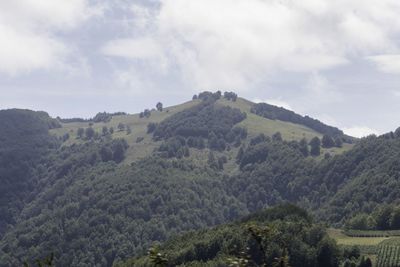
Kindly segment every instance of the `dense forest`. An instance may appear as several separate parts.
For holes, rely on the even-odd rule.
[[[327,235],[326,230],[323,226],[315,223],[305,210],[289,204],[286,204],[252,214],[233,223],[222,225],[207,230],[193,231],[182,236],[176,237],[168,241],[161,246],[154,246],[149,251],[148,256],[129,260],[117,264],[118,267],[143,266],[153,266],[158,264],[162,266],[207,266],[211,267],[224,266],[261,266],[332,267],[346,261],[351,262],[356,266],[368,266],[360,264],[364,261],[356,251],[340,249],[332,239]]]
[[[0,176],[1,180],[0,195],[0,238],[9,224],[14,224],[17,216],[26,201],[34,196],[29,194],[35,189],[38,184],[39,177],[37,165],[41,164],[44,157],[52,147],[53,149],[58,145],[56,139],[50,136],[48,132],[49,128],[56,126],[51,118],[46,113],[40,112],[33,112],[26,110],[6,110],[0,112],[1,129],[0,132]]]
[[[143,128],[137,138],[129,137],[140,130],[114,118],[132,118],[124,113],[98,113],[96,120],[74,120],[76,128],[68,128],[71,122],[52,119],[46,113],[23,110],[0,110],[0,179],[2,184],[0,198],[0,266],[20,266],[25,260],[29,263],[53,253],[56,266],[109,266],[144,254],[154,242],[169,241],[157,249],[166,254],[171,267],[187,262],[209,261],[210,266],[224,266],[227,257],[244,257],[244,252],[256,265],[265,260],[281,259],[293,266],[336,266],[346,258],[326,236],[324,228],[319,223],[355,229],[399,229],[400,131],[380,136],[372,136],[358,140],[347,151],[330,155],[331,149],[343,149],[341,141],[350,141],[341,131],[329,126],[308,126],[316,131],[313,139],[285,140],[279,132],[269,135],[255,134],[243,124],[249,117],[239,104],[237,95],[231,92],[203,93],[195,96],[189,106],[178,110],[163,108],[160,101],[152,114],[134,117]],[[265,259],[256,248],[264,239],[256,241],[246,227],[250,224],[274,229],[285,237],[296,236],[282,246],[274,235],[268,237],[273,245],[265,251]],[[306,209],[315,219],[298,208],[282,206],[266,213],[277,214],[288,209],[297,214],[296,219],[269,215],[248,215],[288,201]],[[140,145],[151,145],[154,149],[147,155],[131,161],[129,157]],[[324,246],[328,246],[332,257],[331,265],[315,265],[321,260],[318,256]],[[65,128],[69,130],[56,136],[52,132]],[[233,106],[222,106],[220,99],[227,101]],[[140,258],[139,262],[147,265],[148,258]],[[251,244],[250,251],[245,251],[246,244]],[[290,121],[304,125],[305,121]],[[272,119],[287,121],[279,116]],[[230,224],[244,216],[251,216]]]

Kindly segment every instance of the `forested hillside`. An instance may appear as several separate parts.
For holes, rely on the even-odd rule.
[[[147,256],[129,260],[117,264],[118,267],[143,266],[155,266],[157,263],[162,266],[206,266],[210,267],[225,266],[285,266],[308,267],[329,267],[338,266],[340,262],[351,261],[356,266],[367,266],[359,265],[363,259],[349,251],[340,249],[333,240],[329,238],[324,227],[313,222],[311,217],[303,210],[292,205],[285,204],[253,214],[233,223],[223,225],[210,229],[190,232],[184,235],[172,239],[160,246],[152,246]]]
[[[387,203],[399,204],[399,173],[400,136],[397,132],[378,137],[373,136],[359,140],[346,136],[339,130],[293,113],[291,120],[278,115],[273,117],[255,111],[256,104],[240,98],[232,92],[220,93],[205,92],[193,97],[192,101],[173,107],[164,107],[158,102],[155,109],[148,109],[136,115],[121,113],[99,113],[92,119],[51,119],[46,113],[18,110],[0,111],[1,126],[0,131],[0,178],[2,183],[0,199],[0,266],[17,266],[54,253],[56,266],[107,266],[143,254],[154,241],[162,241],[191,230],[206,228],[229,222],[267,207],[289,201],[303,207],[315,216],[316,221],[342,226],[351,218],[361,212],[368,213]],[[316,253],[319,245],[302,236],[297,245]],[[235,231],[237,225],[220,229],[224,233]],[[305,233],[315,227],[306,220]],[[291,226],[286,225],[279,231],[291,233]],[[206,260],[219,262],[215,255]],[[182,261],[182,255],[176,255],[175,261]],[[318,260],[315,254],[306,261]],[[239,241],[243,243],[246,238],[242,236]],[[203,259],[196,256],[191,261]],[[218,244],[226,241],[214,240]]]
[[[319,165],[314,174],[310,184],[313,188],[313,193],[310,197],[311,202],[316,203],[315,199],[319,199],[324,200],[322,205],[317,205],[313,208],[319,211],[321,217],[326,218],[330,221],[343,223],[345,219],[350,217],[355,213],[361,212],[370,213],[379,205],[387,203],[396,205],[400,203],[400,139],[398,134],[391,133],[378,137],[372,136],[362,139],[354,148],[341,156],[335,157],[325,163]]]
[[[9,224],[14,224],[17,216],[24,205],[24,201],[30,199],[34,198],[34,192],[39,183],[40,177],[38,165],[43,163],[42,159],[51,149],[57,146],[56,139],[51,137],[48,133],[48,129],[58,125],[45,112],[34,112],[26,110],[15,110],[0,111],[0,120],[1,124],[0,137],[0,179],[1,183],[0,192],[0,238]]]

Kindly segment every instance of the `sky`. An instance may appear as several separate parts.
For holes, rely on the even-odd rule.
[[[0,2],[0,109],[23,108],[46,111],[52,116],[89,118],[102,111],[112,112],[119,111],[134,113],[153,107],[159,100],[166,106],[182,103],[201,91],[235,91],[240,96],[256,102],[265,102],[290,109],[298,113],[316,118],[330,125],[337,126],[352,136],[363,136],[374,133],[379,134],[394,130],[400,126],[400,18],[400,0],[154,0],[14,0]]]

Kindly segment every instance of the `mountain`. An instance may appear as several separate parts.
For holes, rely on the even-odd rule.
[[[37,258],[43,258],[53,252],[57,264],[63,266],[109,266],[129,258],[142,255],[154,241],[163,241],[182,233],[227,223],[270,206],[290,201],[310,211],[318,221],[341,226],[361,209],[366,212],[387,203],[399,200],[397,162],[400,140],[395,133],[379,137],[373,136],[360,140],[345,135],[338,129],[281,108],[252,103],[231,92],[221,93],[202,92],[191,100],[178,106],[163,108],[161,103],[154,109],[132,115],[123,113],[100,113],[91,119],[53,119],[41,112],[14,110],[0,111],[0,120],[10,126],[0,128],[1,145],[0,178],[6,193],[1,203],[0,266],[18,266],[25,260],[31,262]],[[20,155],[15,160],[8,155]],[[28,161],[30,168],[23,168]]]

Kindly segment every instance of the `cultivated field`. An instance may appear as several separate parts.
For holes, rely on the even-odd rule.
[[[370,257],[375,267],[400,267],[400,237],[398,237],[398,231],[343,231],[339,229],[329,229],[328,232],[331,237],[335,239],[338,244],[343,247],[349,247],[358,246],[363,256]],[[353,236],[347,235],[349,233]]]

